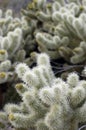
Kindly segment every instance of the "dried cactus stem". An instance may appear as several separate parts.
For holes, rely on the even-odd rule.
[[[69,130],[78,130],[77,123],[74,119],[70,121],[70,126]]]

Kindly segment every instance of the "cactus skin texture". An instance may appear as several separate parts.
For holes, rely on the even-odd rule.
[[[22,100],[19,105],[13,104],[5,104],[3,113],[2,115],[2,112],[0,112],[0,119],[6,121],[10,122],[12,126],[16,129],[21,129],[28,130],[32,128],[35,130],[62,130],[74,130],[78,129],[78,124],[86,121],[86,81],[84,80],[80,80],[78,75],[74,72],[69,74],[66,81],[64,81],[60,78],[56,78],[51,68],[50,61],[50,60],[47,54],[43,53],[41,54],[36,54],[37,60],[37,66],[31,69],[25,64],[21,63],[16,66],[16,70],[15,70],[19,77],[24,83],[20,83],[15,86],[16,89],[19,95],[21,96]],[[6,120],[6,116],[7,116],[8,120]],[[4,113],[5,117],[5,119],[3,115]]]

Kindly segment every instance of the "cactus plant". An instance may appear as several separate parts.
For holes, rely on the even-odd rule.
[[[80,80],[78,75],[75,73],[70,73],[66,81],[64,81],[60,78],[55,77],[50,65],[50,61],[48,56],[44,53],[43,54],[37,55],[37,66],[31,69],[25,64],[23,63],[18,64],[16,68],[16,73],[17,73],[19,77],[24,83],[21,83],[17,84],[15,88],[21,97],[22,98],[22,102],[18,105],[14,104],[9,104],[5,105],[3,114],[7,117],[6,115],[9,115],[8,119],[12,126],[16,129],[23,129],[27,130],[31,128],[39,130],[65,130],[74,130],[78,129],[78,124],[86,121],[86,81],[84,80]],[[5,122],[1,122],[2,125]],[[1,119],[3,118],[0,115]]]
[[[80,64],[82,68],[85,64],[86,58],[86,33],[85,29],[86,17],[85,15],[86,11],[86,0],[79,1],[77,0],[67,0],[65,3],[65,0],[55,0],[47,3],[47,0],[33,0],[27,7],[26,9],[22,9],[21,13],[22,13],[20,18],[14,17],[11,10],[9,10],[4,13],[0,9],[0,93],[2,98],[1,90],[4,85],[7,89],[10,85],[11,86],[6,96],[11,98],[10,95],[14,97],[13,93],[15,93],[12,87],[16,84],[15,89],[19,95],[17,98],[17,102],[21,97],[20,103],[16,104],[10,103],[6,104],[3,109],[0,113],[0,130],[27,130],[31,129],[36,130],[74,130],[78,129],[79,124],[86,122],[86,82],[85,78],[81,80],[77,73],[73,72],[67,75],[64,81],[61,77],[56,77],[52,69],[50,62],[54,59],[58,60],[60,57],[64,58],[65,65],[61,65],[67,69],[67,63],[74,64]],[[36,57],[37,61],[37,66],[32,68],[32,64]],[[83,73],[85,73],[86,70],[84,69]],[[40,53],[44,51],[46,53]],[[81,63],[85,63],[82,66]]]
[[[32,18],[36,19],[42,22],[44,26],[45,32],[41,31],[37,32],[35,36],[38,46],[39,51],[41,52],[45,52],[50,55],[50,56],[52,59],[56,59],[60,57],[63,57],[65,60],[74,64],[81,63],[85,61],[86,60],[85,55],[86,55],[85,46],[86,39],[85,38],[85,11],[86,5],[85,0],[82,0],[82,2],[77,1],[79,0],[73,1],[68,0],[66,4],[65,0],[59,1],[60,0],[55,0],[50,4],[45,4],[47,1],[46,2],[45,0],[43,5],[43,1],[36,0],[37,9],[34,17],[33,15]],[[27,15],[29,18],[33,14],[33,10],[32,12],[27,11]],[[40,4],[44,6],[40,9],[38,8]],[[32,4],[32,7],[35,6],[34,1]]]
[[[26,34],[29,32],[27,22],[23,16],[20,17],[22,18],[14,17],[13,12],[11,9],[8,9],[4,14],[2,10],[0,10],[0,91],[1,93],[7,90],[8,87],[11,86],[10,91],[8,90],[8,91],[5,95],[5,97],[6,97],[8,96],[8,100],[9,100],[9,96],[11,96],[15,97],[17,96],[14,96],[10,93],[14,90],[13,85],[17,82],[18,78],[16,76],[14,69],[16,64],[20,62],[25,62],[30,65],[32,64],[33,60],[29,55],[26,58],[26,49],[25,51],[24,46],[28,43],[26,39]],[[2,100],[1,102],[0,100],[0,108],[1,106]],[[29,48],[28,53],[28,54],[30,53]],[[3,98],[6,99],[4,102],[7,100],[6,98]],[[7,94],[9,93],[9,95]],[[1,97],[3,97],[2,95]],[[11,97],[10,98],[11,100]]]

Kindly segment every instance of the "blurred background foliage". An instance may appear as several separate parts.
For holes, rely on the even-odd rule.
[[[11,9],[15,12],[14,13],[18,15],[19,11],[20,13],[21,8],[25,8],[30,1],[31,3],[31,0],[0,0],[0,9],[6,10],[7,9]]]
[[[19,13],[21,10],[21,9],[26,7],[28,3],[32,1],[33,0],[0,0],[0,9],[6,10],[7,9],[12,9],[15,14],[15,15],[19,15]],[[54,0],[48,0],[46,1],[52,2]]]

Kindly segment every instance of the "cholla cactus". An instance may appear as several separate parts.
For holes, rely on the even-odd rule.
[[[1,37],[0,44],[0,63],[1,61],[0,66],[0,76],[1,74],[0,83],[1,83],[5,81],[6,83],[6,79],[7,80],[9,76],[8,75],[10,74],[9,71],[12,67],[12,59],[14,56],[15,52],[17,52],[22,43],[22,30],[20,28],[16,28],[13,32],[9,32],[7,36],[5,37],[1,36],[0,39]]]
[[[38,49],[39,51],[40,49],[38,43],[38,41],[36,39],[36,34],[40,32],[45,33],[43,32],[48,32],[50,34],[54,34],[54,30],[53,32],[54,28],[52,27],[54,27],[53,23],[51,19],[52,18],[51,15],[51,9],[52,5],[49,1],[47,4],[47,0],[34,0],[30,3],[29,3],[26,9],[27,10],[22,10],[22,12],[26,19],[28,23],[29,29],[29,36],[27,37],[27,41],[29,38],[29,46],[30,44],[31,48],[34,48],[33,51],[35,51],[34,44],[35,46],[35,43]],[[29,47],[28,44],[26,47],[27,51],[28,51]],[[49,14],[47,16],[46,10]]]
[[[14,89],[13,86],[18,80],[18,76],[17,78],[14,69],[16,64],[20,62],[24,62],[30,65],[32,65],[33,61],[32,57],[30,57],[30,48],[28,50],[28,54],[24,47],[27,43],[29,47],[30,47],[29,42],[27,40],[27,36],[29,32],[29,29],[27,21],[26,21],[24,16],[21,16],[21,18],[15,17],[12,11],[13,10],[7,10],[4,14],[2,10],[0,10],[0,91],[4,91],[3,90],[7,92],[5,95],[6,97],[4,101],[4,102],[8,100],[7,99],[9,100],[9,96],[11,100],[12,97],[17,97],[14,90],[14,93],[13,95],[12,93]],[[10,90],[8,89],[6,89],[10,87],[8,86],[11,86]],[[1,107],[1,102],[0,105]],[[8,90],[8,92],[6,91]]]
[[[25,39],[26,35],[27,34],[29,30],[28,29],[28,25],[24,17],[22,15],[21,18],[13,17],[13,13],[12,10],[7,10],[4,14],[2,10],[0,10],[0,76],[1,74],[0,83],[4,82],[2,83],[7,82],[5,81],[9,79],[8,78],[12,77],[12,75],[14,74],[10,73],[14,71],[13,69],[17,61],[18,62],[27,62],[28,64],[30,63],[30,59],[25,57],[26,55],[26,51],[24,49],[24,45],[26,45]],[[9,72],[10,69],[11,72]],[[16,56],[15,54],[16,52]]]
[[[30,47],[27,37],[27,34],[28,36],[31,30],[29,28],[28,22],[27,22],[25,17],[21,15],[20,18],[16,17],[14,17],[13,11],[10,9],[8,9],[4,14],[2,10],[0,10],[0,36],[7,36],[7,34],[11,31],[13,31],[17,28],[21,28],[22,30],[23,36],[22,34],[25,45],[24,43],[25,46],[27,42],[27,44],[28,44],[30,48],[29,49],[29,50],[33,47]],[[30,38],[29,35],[28,37]],[[29,51],[27,52],[29,53]]]
[[[73,41],[71,41],[70,45],[68,45],[72,47],[69,48],[74,47],[72,49],[74,49],[69,51],[73,53],[69,53],[71,54],[71,58],[70,61],[75,64],[75,63],[79,63],[85,61],[86,59],[84,58],[83,58],[85,54],[86,50],[85,52],[85,40],[86,42],[85,35],[86,35],[85,32],[85,18],[86,20],[85,15],[85,11],[86,5],[85,0],[82,0],[81,4],[78,0],[76,1],[68,1],[68,2],[67,6],[66,4],[59,9],[58,12],[56,10],[53,14],[52,17],[55,22],[57,21],[61,21],[62,19],[63,23],[64,28],[63,26],[63,28],[61,27],[62,25],[58,26],[56,30],[56,33],[59,33],[59,35],[65,35],[65,34],[69,35],[69,37],[70,39],[70,34],[72,39],[76,43],[73,43]],[[68,48],[62,47],[60,51],[61,54],[62,52],[63,58],[65,53],[67,49]],[[64,29],[66,29],[68,30],[64,32]],[[73,47],[73,45],[75,46]],[[69,34],[68,33],[69,31]],[[75,44],[77,45],[75,45],[74,44]]]
[[[27,24],[26,28],[28,27],[27,31],[24,32],[28,32],[25,36],[25,45],[24,47],[28,56],[30,55],[30,53],[38,49],[38,51],[42,52],[46,52],[52,59],[57,59],[61,57],[63,57],[65,60],[74,64],[80,63],[85,61],[86,60],[85,55],[86,55],[85,38],[85,30],[84,26],[85,22],[85,9],[86,7],[84,3],[85,3],[85,0],[81,1],[83,2],[75,1],[71,1],[65,2],[65,0],[59,1],[54,0],[51,4],[51,2],[47,2],[47,0],[33,0],[33,2],[29,3],[26,10],[22,10],[23,16],[24,19]],[[81,32],[79,32],[80,30],[81,27]],[[83,22],[83,26],[82,24]]]
[[[67,81],[63,81],[61,78],[57,78],[55,77],[50,65],[50,61],[48,56],[44,53],[43,54],[37,55],[37,67],[35,67],[31,69],[25,64],[20,63],[16,68],[16,73],[17,73],[19,77],[24,83],[20,83],[16,85],[16,89],[19,94],[22,98],[22,102],[18,105],[12,104],[7,104],[4,108],[4,114],[8,116],[9,114],[8,119],[12,126],[16,129],[23,129],[27,130],[31,128],[39,130],[77,130],[78,128],[78,124],[86,121],[86,81],[84,80],[79,80],[79,76],[75,73],[70,73],[67,79]]]
[[[69,62],[73,63],[74,64],[80,63],[86,60],[85,56],[86,54],[85,44],[86,40],[85,29],[85,20],[86,20],[85,16],[86,8],[86,4],[85,0],[80,1],[80,2],[77,0],[76,1],[68,0],[66,4],[65,0],[60,1],[58,0],[54,0],[54,2],[48,4],[46,0],[38,0],[36,1],[34,0],[32,4],[30,5],[29,3],[29,8],[31,8],[32,9],[25,12],[28,18],[29,16],[30,18],[41,22],[43,26],[42,29],[35,33],[35,37],[37,42],[39,51],[42,52],[46,52],[52,59],[56,59],[62,57]],[[43,31],[44,29],[45,31],[45,32]],[[36,13],[33,13],[34,12]]]
[[[13,31],[15,28],[20,27],[22,28],[22,23],[21,19],[20,19],[16,17],[14,17],[13,11],[10,9],[9,9],[4,13],[3,14],[3,10],[0,9],[0,36],[6,36],[9,31]]]

